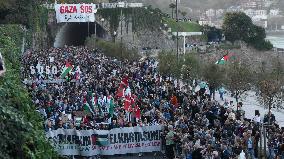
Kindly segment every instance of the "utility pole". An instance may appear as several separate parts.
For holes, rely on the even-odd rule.
[[[176,50],[177,48],[176,52],[177,60],[177,64],[179,64],[179,44],[178,46],[179,40],[179,34],[178,36],[179,30],[178,32],[179,27],[177,27],[177,46]],[[176,24],[178,24],[178,0],[176,0]]]
[[[90,33],[89,30],[89,20],[88,22],[88,38],[90,34],[89,33]]]
[[[94,39],[94,45],[96,48],[96,44],[97,30],[97,22],[96,21],[97,19],[95,15],[95,22],[94,20],[95,28],[95,35],[93,41]]]
[[[267,146],[266,139],[266,128],[267,127],[263,126],[263,130],[264,142],[264,151],[263,149],[264,153],[264,154],[265,159],[267,155],[266,152],[266,144]]]
[[[121,39],[120,43],[121,55],[121,61],[123,59],[122,54],[123,56],[122,45],[122,39],[123,41],[122,32],[122,19],[123,21],[122,16],[122,7],[121,9],[120,17],[121,29]]]
[[[97,31],[97,24],[95,20],[95,33],[94,40],[95,46],[96,48],[96,43]]]
[[[263,131],[262,133],[263,129],[263,124],[260,123],[259,128],[260,140],[258,152],[258,158],[262,158],[262,139]]]

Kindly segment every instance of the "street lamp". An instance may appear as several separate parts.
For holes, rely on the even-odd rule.
[[[177,66],[178,64],[179,60],[178,62],[179,54],[179,47],[178,42],[179,38],[178,31],[179,27],[177,27],[177,49],[176,47],[177,51],[176,49],[177,62]],[[178,0],[174,0],[176,1],[176,22],[178,26]]]
[[[102,19],[100,20],[102,24],[102,28],[103,26],[103,24],[105,20],[104,18],[100,18]]]
[[[113,40],[115,44],[115,38],[117,34],[116,31],[113,32],[113,37],[114,39]]]

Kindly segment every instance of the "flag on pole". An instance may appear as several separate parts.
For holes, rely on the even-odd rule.
[[[68,62],[66,62],[66,66],[65,66],[61,75],[61,78],[65,78],[68,74],[73,68],[73,66]]]
[[[121,84],[122,84],[126,87],[128,87],[128,76],[126,76],[122,79]]]
[[[140,109],[136,104],[135,109],[135,115],[136,119],[141,119],[141,110]]]
[[[110,101],[109,113],[111,117],[113,117],[114,109],[115,105],[114,107],[114,102],[113,97]]]
[[[215,64],[219,64],[222,65],[226,63],[230,58],[233,54],[232,53],[224,55],[221,59],[216,62]]]
[[[83,107],[84,111],[91,112],[94,116],[94,112],[93,111],[88,103],[89,102],[85,102]]]
[[[124,109],[125,111],[129,111],[131,104],[131,100],[130,96],[128,96],[125,98],[124,105]]]
[[[124,87],[120,85],[120,86],[117,91],[116,96],[117,97],[119,98],[124,96],[124,92],[125,88],[122,88]]]

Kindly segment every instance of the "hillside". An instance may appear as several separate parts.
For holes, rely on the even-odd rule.
[[[197,32],[201,31],[201,26],[199,24],[192,22],[180,22],[177,24],[175,20],[168,18],[164,18],[164,23],[165,23],[170,27],[172,32],[176,32],[177,30],[183,32]]]
[[[185,0],[180,0],[180,5],[181,9],[185,10],[189,8],[199,9],[202,10],[208,8],[220,8],[229,6],[237,3],[237,1],[235,0],[189,0],[191,1]],[[144,3],[148,5],[152,5],[153,7],[157,7],[163,9],[161,10],[166,11],[170,12],[169,8],[169,4],[174,2],[176,1],[170,0],[136,0],[136,2],[140,2]]]

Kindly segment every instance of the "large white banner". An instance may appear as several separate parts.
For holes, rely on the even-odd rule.
[[[66,22],[94,22],[95,20],[95,14],[97,10],[96,9],[96,4],[55,4],[55,8],[56,14],[57,23]]]
[[[93,156],[98,154],[103,155],[107,155],[124,154],[131,153],[148,152],[161,151],[161,136],[162,126],[147,126],[143,127],[118,128],[110,130],[85,130],[65,129],[61,129],[50,131],[46,133],[47,138],[53,143],[53,145],[60,155],[72,155],[89,156]]]

